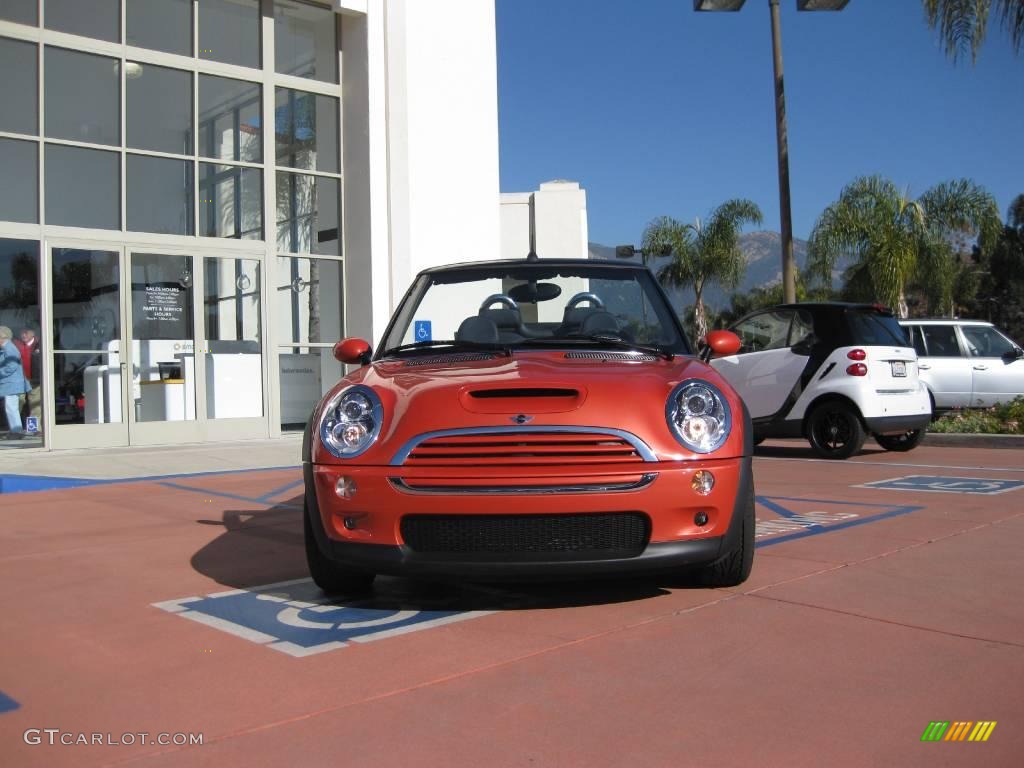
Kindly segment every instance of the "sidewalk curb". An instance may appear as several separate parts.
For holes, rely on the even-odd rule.
[[[1024,435],[989,434],[973,433],[937,433],[929,432],[920,445],[935,447],[964,447],[981,448],[1020,449],[1024,448]]]

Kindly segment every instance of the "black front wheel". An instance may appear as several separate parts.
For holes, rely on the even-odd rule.
[[[905,452],[911,450],[921,443],[925,436],[927,430],[921,429],[909,431],[905,433],[897,435],[874,435],[875,439],[880,446],[888,451]]]
[[[755,518],[755,503],[752,484],[741,509],[736,510],[741,516],[739,523],[741,527],[740,543],[735,549],[701,570],[698,575],[698,580],[702,585],[710,587],[728,587],[737,586],[745,581],[751,572],[754,554]]]
[[[312,526],[311,514],[308,505],[304,505],[303,521],[306,558],[310,574],[315,584],[328,594],[354,595],[363,593],[369,590],[375,578],[374,573],[353,569],[339,564],[327,558],[321,550],[316,540]]]
[[[848,458],[860,451],[865,440],[866,434],[858,414],[854,408],[843,402],[825,402],[812,410],[807,423],[807,437],[814,452],[821,458],[839,460]]]

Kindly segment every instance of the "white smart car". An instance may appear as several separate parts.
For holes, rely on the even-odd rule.
[[[830,302],[779,305],[748,314],[729,328],[741,338],[742,346],[738,354],[713,359],[712,364],[740,394],[751,414],[755,442],[771,437],[805,437],[817,455],[831,459],[845,459],[859,451],[868,433],[886,450],[907,451],[918,445],[933,414],[928,391],[919,381],[917,354],[891,311],[875,305]]]

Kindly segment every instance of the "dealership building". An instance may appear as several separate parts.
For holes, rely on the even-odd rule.
[[[476,0],[1,0],[0,16],[0,325],[11,329],[15,342],[35,338],[23,357],[32,389],[20,410],[24,438],[0,440],[0,446],[43,449],[181,443],[278,436],[301,427],[314,403],[343,373],[330,351],[345,334],[379,340],[392,310],[419,269],[438,264],[522,254],[548,237],[552,255],[586,250],[585,199],[577,184],[553,182],[532,193],[499,196],[494,2]],[[570,222],[568,238],[544,218],[558,212]],[[6,414],[0,434],[11,437]]]

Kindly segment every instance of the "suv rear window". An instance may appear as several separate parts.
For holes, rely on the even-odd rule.
[[[897,345],[903,347],[911,346],[904,330],[898,323],[895,317],[870,310],[848,310],[846,314],[848,319],[852,339],[852,343],[865,346],[880,345]]]

